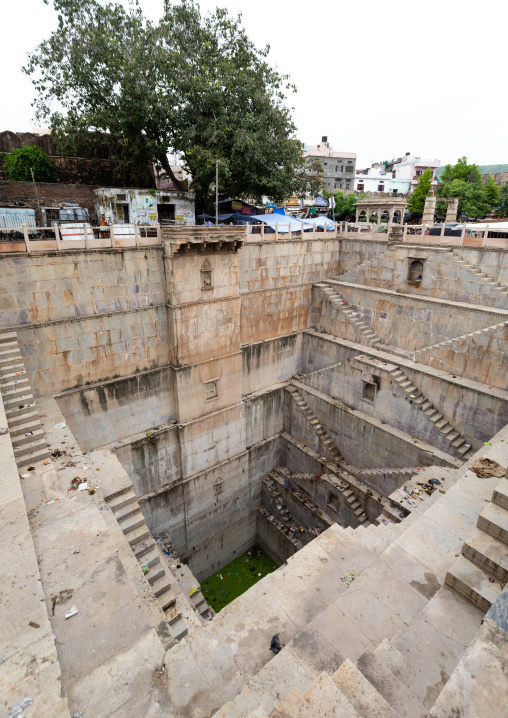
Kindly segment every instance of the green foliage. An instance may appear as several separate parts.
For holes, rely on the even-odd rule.
[[[499,201],[500,193],[499,187],[495,182],[493,178],[489,175],[484,185],[485,189],[486,196],[491,208],[497,207]]]
[[[35,146],[26,146],[15,149],[7,155],[4,166],[9,180],[14,181],[32,181],[31,167],[33,171],[35,182],[54,182],[54,176],[55,166],[53,162],[43,150]]]
[[[496,215],[499,217],[508,217],[508,183],[502,186],[500,190],[499,196],[499,200]]]
[[[335,208],[334,213],[339,216],[339,220],[351,215],[355,216],[357,198],[358,198],[356,194],[352,192],[350,193],[346,193],[342,190],[338,189],[332,193],[326,188],[320,193],[327,202],[332,194],[335,201]]]
[[[452,198],[459,197],[458,218],[463,214],[468,218],[477,219],[483,218],[497,203],[497,199],[492,203],[492,191],[488,191],[482,180],[481,172],[476,164],[468,164],[466,156],[459,158],[456,165],[446,165],[441,176],[441,182],[438,187],[438,197]],[[446,204],[437,202],[437,213],[444,215],[446,211]]]
[[[407,210],[423,214],[426,197],[430,195],[432,191],[432,184],[433,170],[429,166],[418,178],[418,182],[413,192],[409,198],[407,204]]]
[[[241,18],[232,19],[223,8],[203,16],[195,0],[182,0],[178,5],[165,0],[163,17],[155,24],[145,18],[136,0],[127,6],[96,0],[53,0],[60,19],[58,29],[30,55],[25,70],[32,78],[38,94],[35,103],[38,120],[50,122],[53,131],[70,153],[83,146],[100,156],[106,147],[108,155],[126,172],[149,166],[152,159],[164,169],[177,188],[183,188],[172,172],[167,157],[168,151],[182,153],[185,168],[193,175],[192,187],[205,205],[215,184],[215,161],[219,158],[219,184],[222,195],[260,197],[265,194],[277,202],[292,194],[302,195],[314,181],[305,168],[289,109],[285,103],[285,92],[294,89],[287,77],[272,69],[266,60],[270,48],[257,49],[248,38],[241,24]],[[64,112],[53,112],[51,104],[56,98]]]

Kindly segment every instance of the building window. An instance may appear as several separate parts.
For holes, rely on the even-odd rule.
[[[334,187],[335,189],[340,188],[340,181],[336,181],[334,184]]]
[[[164,196],[166,195],[162,196],[161,197],[161,203],[169,203],[171,200],[170,196]]]
[[[351,186],[350,182],[346,182],[345,187],[346,189],[350,189],[351,187]]]
[[[378,186],[378,191],[383,192],[384,192],[384,184],[382,183],[381,182]]]
[[[364,189],[364,185],[363,183],[359,183],[358,186],[358,191],[363,191]]]
[[[343,170],[343,166],[341,165],[336,165],[335,171],[338,172],[342,172]]]
[[[378,383],[372,383],[363,381],[362,394],[362,399],[363,399],[371,403],[374,403],[378,387]]]
[[[223,489],[222,484],[222,479],[218,479],[213,485],[214,489],[215,496],[216,495],[222,492]]]
[[[353,161],[352,160],[348,160],[348,164],[353,164]]]
[[[422,261],[418,260],[410,260],[408,277],[409,281],[421,283],[423,276],[424,265]]]
[[[346,166],[345,171],[349,173],[352,173],[354,170],[355,169],[351,166]]]
[[[396,189],[393,190],[393,195],[397,195],[398,194],[398,190]]]
[[[126,202],[127,200],[126,194],[116,194],[117,202]]]

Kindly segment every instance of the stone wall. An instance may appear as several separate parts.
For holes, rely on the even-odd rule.
[[[508,297],[500,292],[495,286],[454,260],[452,250],[443,247],[431,248],[416,246],[397,245],[388,251],[373,258],[364,264],[351,269],[340,276],[341,281],[383,288],[420,296],[437,298],[452,301],[508,309]],[[506,279],[508,285],[508,252],[501,250],[491,250],[480,254],[482,260],[478,266],[485,274],[499,281]],[[424,266],[421,282],[417,283],[409,279],[409,265],[412,260],[420,260]],[[460,257],[477,267],[478,251],[461,248]],[[358,251],[353,251],[353,256],[357,255]],[[453,252],[459,256],[459,252]]]
[[[482,308],[470,307],[443,300],[415,298],[390,291],[337,282],[333,285],[339,293],[381,339],[385,345],[411,351],[432,345],[468,333],[474,332],[504,321],[508,314],[505,310],[486,310]],[[316,328],[321,327],[325,332],[354,341],[361,341],[362,337],[340,309],[326,298],[318,287],[314,287],[311,311],[311,327]]]
[[[267,518],[262,512],[256,511],[257,519],[256,542],[265,553],[279,566],[285,563],[289,558],[297,552],[297,549],[288,537],[272,523]]]

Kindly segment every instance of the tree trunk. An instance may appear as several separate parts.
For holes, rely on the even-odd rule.
[[[179,191],[185,191],[184,187],[175,176],[172,170],[167,157],[164,153],[160,156],[156,158],[160,163],[163,168],[169,176],[175,187]]]

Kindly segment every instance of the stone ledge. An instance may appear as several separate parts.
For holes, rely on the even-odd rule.
[[[101,313],[79,316],[81,317],[71,317],[21,325],[16,325],[4,328],[0,328],[0,332],[7,331],[16,331],[39,328],[61,324],[90,320],[99,319],[103,317],[108,317],[134,313],[165,307],[168,305],[164,304],[153,304],[148,306],[109,312]]]
[[[502,309],[485,305],[475,305],[436,298],[428,296],[415,295],[381,288],[329,279],[325,281],[330,285],[336,285],[341,286],[355,290],[363,290],[369,292],[378,293],[394,297],[400,297],[428,304],[433,304],[462,309],[462,310],[482,313],[493,314],[504,317],[508,317],[508,309]]]

